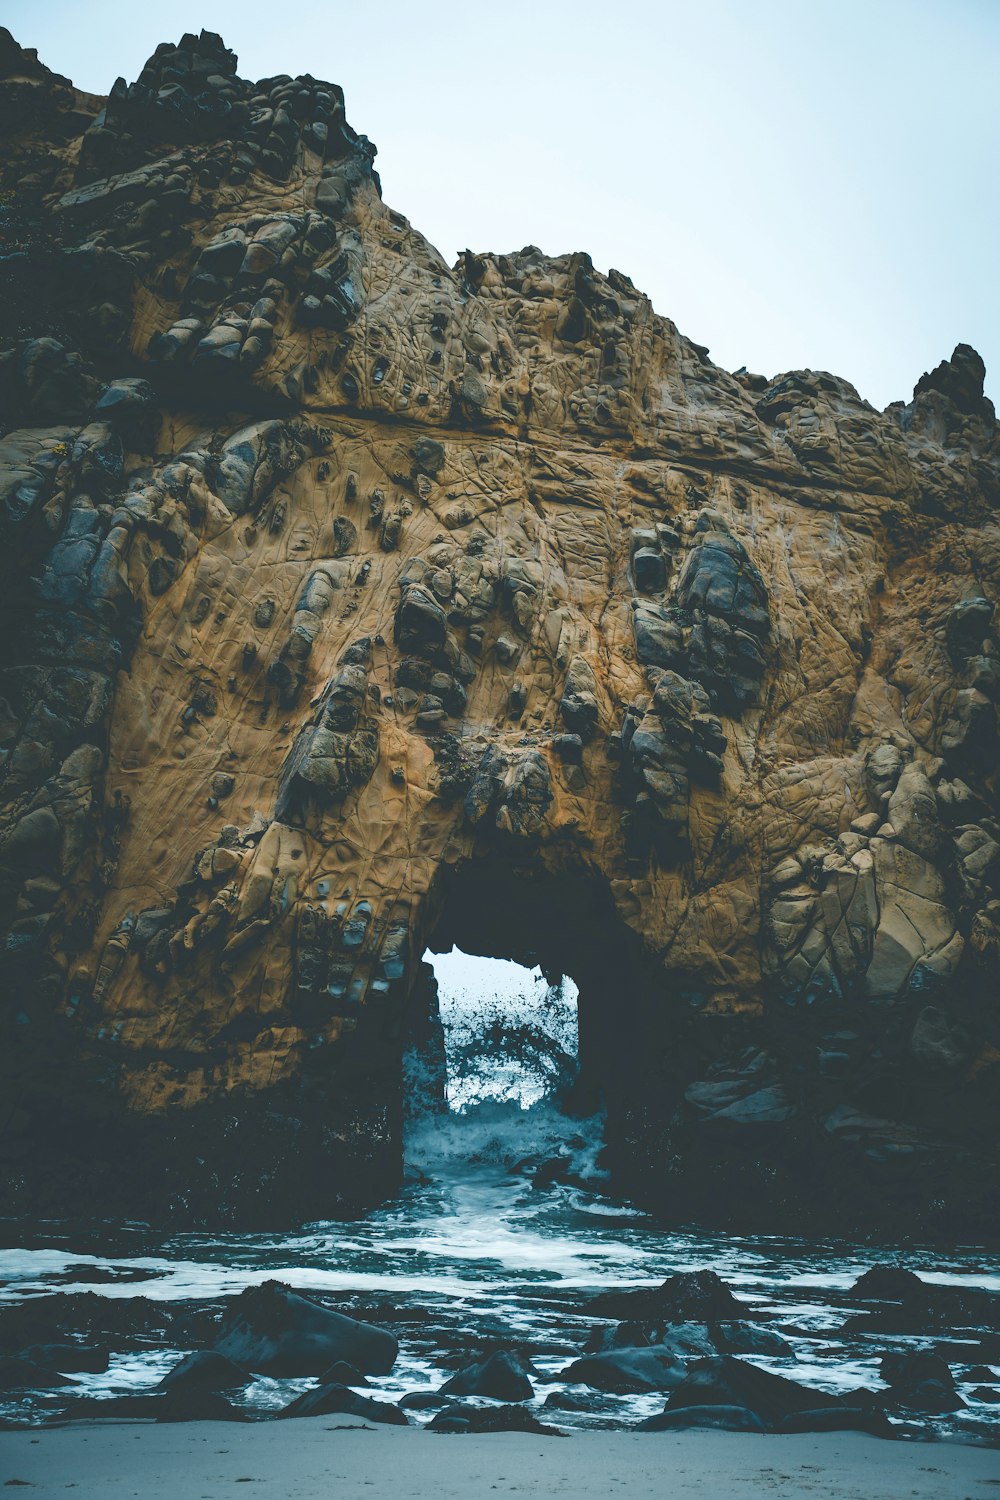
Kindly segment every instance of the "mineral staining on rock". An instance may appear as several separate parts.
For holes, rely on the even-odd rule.
[[[308,77],[244,81],[221,39],[205,32],[159,48],[136,82],[93,99],[0,36],[6,238],[0,388],[5,636],[0,894],[6,938],[3,1158],[7,1205],[53,1212],[85,1204],[187,1219],[313,1217],[383,1196],[399,1181],[403,1047],[433,1030],[434,991],[419,961],[429,939],[474,927],[469,943],[571,972],[579,984],[583,1078],[606,1101],[612,1161],[627,1188],[707,1212],[815,1187],[839,1212],[904,1181],[911,1205],[982,1206],[996,1139],[1000,1077],[1000,837],[997,760],[1000,442],[979,356],[965,344],[881,415],[832,375],[728,375],[618,272],[598,273],[586,255],[463,254],[453,268],[381,196],[371,143],[347,124],[341,90]]]

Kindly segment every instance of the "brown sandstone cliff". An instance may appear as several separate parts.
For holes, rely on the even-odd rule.
[[[3,605],[0,915],[6,936],[0,1150],[7,1210],[95,1210],[263,1222],[333,1213],[392,1191],[400,1170],[401,1053],[434,1036],[434,990],[420,956],[428,944],[532,959],[579,982],[584,1088],[607,1101],[611,1157],[623,1187],[684,1212],[773,1214],[817,1199],[837,1214],[990,1215],[1000,1120],[1000,836],[997,753],[1000,442],[978,355],[964,345],[882,415],[837,377],[801,370],[772,379],[720,370],[616,270],[602,276],[584,255],[464,254],[453,268],[380,195],[372,145],[347,124],[341,90],[308,77],[244,82],[221,39],[205,33],[159,49],[136,82],[95,100],[0,37],[4,236],[0,397]]]

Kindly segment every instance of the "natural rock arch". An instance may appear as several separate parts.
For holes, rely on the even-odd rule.
[[[7,968],[1,1147],[8,1206],[58,1213],[83,1204],[179,1219],[271,1222],[345,1211],[388,1194],[400,1180],[401,1050],[434,923],[471,920],[465,884],[495,882],[520,931],[481,942],[574,945],[552,959],[586,985],[582,953],[600,977],[585,1007],[621,1182],[638,1195],[710,1213],[797,1213],[809,1193],[843,1221],[905,1193],[918,1216],[994,1213],[988,1192],[1000,1087],[1000,837],[997,760],[1000,445],[978,355],[962,344],[902,402],[878,414],[842,379],[806,370],[768,378],[720,370],[619,272],[598,273],[586,255],[464,254],[453,268],[381,197],[370,143],[347,125],[340,90],[310,78],[243,81],[221,39],[205,33],[159,49],[136,82],[95,101],[2,37],[9,181],[23,254],[6,260],[1,580],[9,624],[3,681],[0,888]],[[624,966],[631,1046],[614,1038],[613,978]],[[517,881],[543,893],[553,932],[534,930]],[[568,923],[579,900],[595,921]]]

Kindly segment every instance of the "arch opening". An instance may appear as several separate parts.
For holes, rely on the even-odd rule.
[[[411,990],[404,1073],[406,1157],[410,1164],[426,1162],[428,1142],[453,1126],[448,1153],[460,1154],[455,1129],[463,1129],[464,1150],[475,1150],[471,1121],[532,1151],[535,1134],[562,1155],[574,1137],[591,1170],[610,1171],[627,1187],[627,1175],[616,1172],[615,1157],[627,1162],[630,1110],[647,1088],[649,973],[642,945],[616,909],[606,882],[585,868],[553,869],[536,857],[513,858],[494,849],[443,871],[428,898],[414,934],[424,954]],[[661,1065],[656,1082],[661,1092],[666,1082]]]

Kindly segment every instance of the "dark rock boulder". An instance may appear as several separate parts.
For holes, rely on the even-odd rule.
[[[69,1343],[48,1343],[32,1345],[23,1350],[21,1357],[25,1360],[49,1370],[55,1370],[64,1375],[79,1373],[104,1373],[109,1367],[109,1354],[106,1350],[83,1344]]]
[[[85,1335],[88,1346],[106,1344],[118,1349],[153,1338],[169,1346],[187,1346],[210,1339],[215,1331],[211,1316],[204,1308],[153,1300],[144,1296],[126,1297],[104,1296],[94,1292],[53,1293],[0,1308],[0,1348],[9,1353],[40,1345],[65,1344],[71,1335]]]
[[[553,1391],[548,1394],[543,1403],[544,1408],[560,1410],[606,1414],[608,1409],[604,1394],[593,1391],[582,1392],[572,1391]]]
[[[951,1369],[945,1360],[935,1353],[922,1350],[887,1353],[880,1363],[880,1374],[889,1386],[888,1398],[892,1403],[911,1410],[929,1413],[943,1413],[962,1409],[965,1403],[957,1391]]]
[[[634,1350],[654,1347],[665,1356],[670,1354],[679,1359],[710,1356],[718,1351],[718,1342],[706,1323],[673,1323],[662,1320],[640,1319],[623,1322],[614,1327],[600,1326],[593,1328],[584,1346],[584,1355],[601,1354],[616,1350]]]
[[[664,588],[666,574],[664,558],[658,548],[642,547],[633,554],[632,565],[636,588],[643,593],[656,593]]]
[[[554,799],[547,762],[540,753],[528,748],[518,755],[512,764],[503,786],[500,805],[496,814],[496,826],[505,832],[520,837],[528,837],[537,833],[541,827],[546,812]]]
[[[378,1423],[401,1426],[410,1424],[404,1411],[394,1404],[362,1396],[342,1385],[331,1384],[320,1386],[299,1396],[278,1414],[282,1417],[293,1418],[317,1416],[343,1413]]]
[[[760,635],[766,635],[769,625],[767,590],[759,573],[750,561],[745,547],[737,538],[719,530],[708,530],[688,556],[679,585],[680,603],[689,610],[701,609],[740,622]]]
[[[677,1410],[668,1409],[637,1424],[635,1431],[651,1432],[685,1430],[695,1428],[731,1431],[764,1433],[768,1430],[764,1422],[753,1412],[741,1406],[707,1405],[687,1407]]]
[[[909,1350],[901,1352],[887,1353],[881,1360],[879,1374],[891,1386],[907,1387],[929,1379],[945,1385],[954,1388],[954,1380],[950,1367],[946,1361],[935,1353],[923,1350]]]
[[[859,1277],[845,1295],[852,1299],[870,1301],[910,1301],[923,1298],[927,1290],[927,1286],[916,1273],[899,1266],[877,1265]]]
[[[158,1388],[165,1391],[197,1390],[218,1391],[245,1386],[252,1380],[251,1376],[227,1357],[213,1350],[200,1350],[187,1355],[162,1378]]]
[[[617,1394],[645,1391],[669,1391],[684,1379],[685,1369],[674,1348],[667,1346],[612,1349],[604,1353],[586,1356],[574,1361],[559,1374],[561,1380],[588,1385],[596,1389]]]
[[[400,1408],[406,1410],[435,1410],[445,1405],[449,1404],[447,1398],[442,1395],[440,1391],[418,1391],[408,1393],[397,1402]]]
[[[791,1344],[773,1329],[741,1321],[719,1323],[712,1326],[711,1335],[719,1352],[736,1355],[752,1354],[795,1358]]]
[[[154,1413],[156,1421],[162,1423],[196,1421],[242,1421],[246,1418],[218,1391],[191,1387],[169,1390],[159,1400],[159,1404]]]
[[[623,1322],[613,1326],[598,1325],[592,1328],[583,1347],[584,1355],[602,1354],[607,1351],[625,1348],[633,1349],[648,1346],[656,1341],[648,1335],[645,1323],[638,1320]]]
[[[441,1394],[449,1396],[481,1396],[509,1402],[529,1401],[535,1394],[526,1370],[526,1362],[518,1355],[502,1351],[490,1355],[486,1360],[461,1370],[441,1387]]]
[[[957,1391],[934,1380],[926,1380],[904,1388],[893,1388],[892,1393],[893,1399],[889,1404],[903,1408],[908,1411],[932,1415],[949,1413],[963,1409],[967,1405]]]
[[[1000,1297],[997,1293],[963,1286],[941,1286],[925,1282],[913,1273],[899,1267],[878,1266],[861,1276],[846,1295],[852,1300],[868,1304],[867,1310],[845,1320],[844,1331],[913,1335],[946,1332],[961,1328],[970,1330],[1000,1332]]]
[[[695,1362],[671,1393],[666,1409],[711,1406],[739,1407],[751,1411],[769,1428],[774,1429],[797,1413],[812,1412],[820,1408],[843,1411],[848,1404],[836,1396],[830,1396],[731,1356],[725,1356]]]
[[[391,1333],[329,1310],[277,1282],[271,1281],[245,1291],[235,1299],[225,1317],[213,1350],[238,1364],[253,1371],[274,1376],[319,1375],[334,1361],[344,1360],[365,1373],[380,1375],[390,1372],[398,1352],[398,1342]]]
[[[869,1407],[844,1405],[832,1406],[823,1405],[789,1414],[774,1426],[773,1431],[784,1434],[843,1431],[858,1431],[881,1437],[893,1437],[893,1429],[885,1414]],[[816,1400],[824,1400],[822,1393],[816,1392]]]
[[[431,478],[435,477],[444,465],[445,459],[445,449],[441,443],[428,437],[419,438],[413,447],[414,465],[417,471]]]
[[[341,1360],[333,1363],[329,1368],[322,1372],[319,1378],[322,1385],[328,1385],[333,1384],[354,1387],[367,1387],[369,1383],[365,1376],[351,1364]]]
[[[0,1391],[37,1390],[74,1385],[74,1381],[51,1368],[44,1365],[35,1363],[28,1359],[11,1356],[1,1356],[0,1361]]]
[[[446,1407],[427,1423],[429,1429],[442,1432],[475,1433],[517,1431],[541,1435],[561,1435],[558,1429],[545,1425],[522,1406],[514,1405],[486,1408],[457,1404]]]
[[[632,617],[636,656],[640,663],[647,668],[673,669],[682,668],[686,660],[683,632],[678,622],[664,609],[648,601],[638,601]]]
[[[220,1392],[191,1387],[144,1395],[103,1398],[81,1397],[74,1399],[65,1409],[66,1418],[73,1421],[102,1419],[115,1421],[146,1420],[161,1422],[214,1421],[244,1421],[244,1416]]]
[[[651,1318],[662,1323],[710,1322],[741,1320],[753,1315],[751,1308],[736,1298],[718,1275],[710,1269],[680,1273],[669,1278],[658,1288],[602,1294],[588,1304],[588,1312],[608,1318],[635,1319]]]

